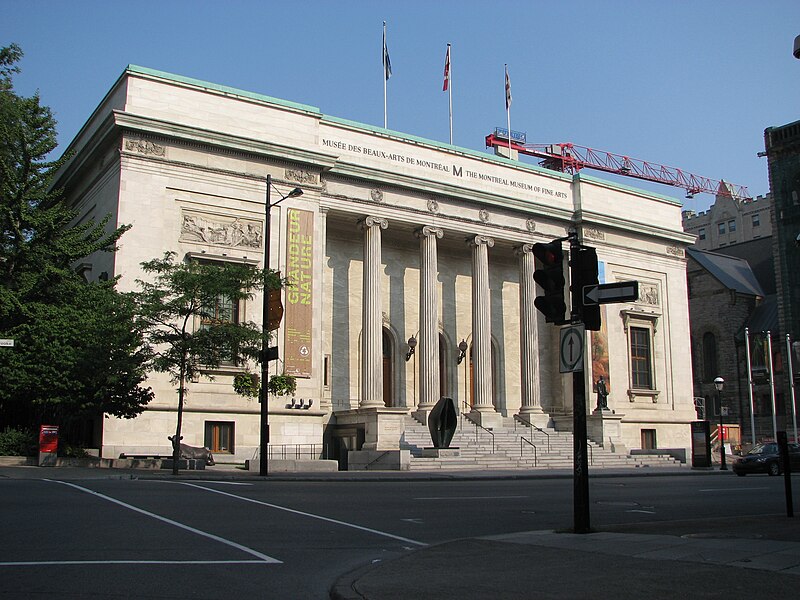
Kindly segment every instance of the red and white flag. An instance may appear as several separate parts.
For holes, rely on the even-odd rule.
[[[509,109],[512,102],[511,87],[508,71],[507,64],[505,67],[505,86],[506,106],[506,110]]]
[[[450,77],[450,44],[447,44],[446,60],[445,61],[444,72],[443,91],[447,91],[449,87],[451,75]]]

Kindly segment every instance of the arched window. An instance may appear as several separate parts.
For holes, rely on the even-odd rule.
[[[717,358],[716,339],[713,333],[707,331],[703,337],[703,383],[712,383],[717,376],[719,376],[718,369]]]

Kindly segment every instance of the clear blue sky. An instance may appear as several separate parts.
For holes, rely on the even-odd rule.
[[[448,95],[441,91],[446,43],[452,43],[454,144],[484,151],[484,137],[497,126],[505,126],[503,65],[508,62],[512,85],[511,128],[527,132],[529,143],[571,142],[676,167],[698,174],[747,186],[753,196],[768,192],[766,160],[755,155],[763,149],[763,129],[800,119],[800,61],[791,56],[794,37],[800,33],[800,0],[572,0],[568,2],[493,0],[313,1],[199,0],[0,0],[0,46],[16,41],[25,53],[16,91],[28,95],[37,90],[59,120],[59,142],[65,147],[129,63],[316,106],[324,113],[372,125],[383,125],[382,22],[386,20],[393,75],[388,84],[388,128],[434,140],[448,142]],[[629,184],[683,199],[683,190],[629,180]],[[703,211],[713,199],[705,194],[687,202],[686,207]]]

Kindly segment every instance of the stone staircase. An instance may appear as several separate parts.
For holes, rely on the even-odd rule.
[[[415,471],[438,470],[488,470],[573,469],[572,432],[560,432],[549,428],[543,431],[538,431],[509,417],[504,418],[502,427],[494,428],[490,433],[479,427],[463,415],[458,416],[459,423],[450,447],[459,449],[460,456],[432,458],[422,456],[422,449],[432,447],[429,429],[410,416],[406,418],[405,431],[400,444],[401,449],[408,449],[411,453],[410,469]],[[589,440],[589,468],[679,467],[683,465],[678,460],[667,456],[633,456],[615,453]]]

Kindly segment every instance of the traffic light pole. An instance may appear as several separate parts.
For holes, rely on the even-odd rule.
[[[573,533],[590,533],[590,528],[589,482],[588,465],[587,421],[585,383],[584,369],[573,371],[573,520]],[[578,263],[574,258],[578,256],[581,247],[575,232],[571,231],[569,236],[571,265],[572,263],[571,283],[577,286],[578,279],[577,275]],[[572,323],[581,322],[581,306],[577,305],[576,298],[581,297],[577,294],[572,294],[571,319]]]

